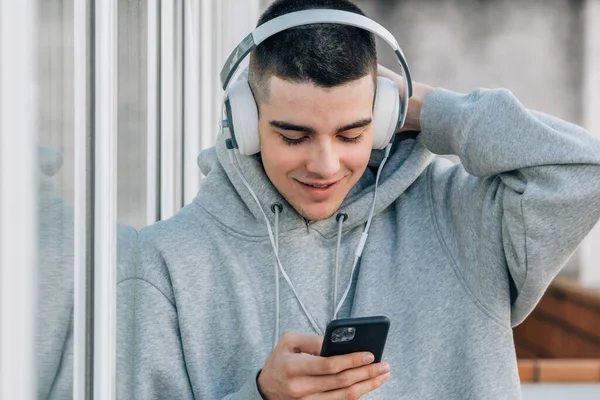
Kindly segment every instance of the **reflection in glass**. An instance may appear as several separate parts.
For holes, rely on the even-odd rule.
[[[61,157],[55,149],[48,147],[40,147],[40,172],[38,198],[39,212],[39,268],[38,273],[39,289],[37,321],[38,325],[37,337],[38,385],[38,398],[69,398],[72,390],[72,358],[73,354],[72,339],[73,293],[73,207],[65,202],[53,178],[60,171]]]
[[[37,332],[38,398],[59,399],[72,398],[72,364],[73,350],[72,341],[73,305],[73,251],[74,247],[73,192],[73,42],[72,38],[73,22],[73,2],[60,0],[39,2],[38,25],[38,71],[39,87],[38,98],[39,138],[38,159],[39,165],[38,210],[39,215],[38,238],[39,251]]]
[[[146,225],[147,157],[147,16],[148,2],[140,0],[118,1],[118,113],[117,218],[119,222],[117,230],[117,282],[123,282],[135,274],[137,267],[137,230]],[[118,399],[134,399],[133,394],[128,391],[132,388],[133,370],[133,355],[129,351],[134,347],[125,344],[133,340],[133,327],[135,292],[133,285],[119,284],[117,292],[117,365],[116,378]]]

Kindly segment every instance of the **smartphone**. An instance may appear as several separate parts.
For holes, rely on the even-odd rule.
[[[366,351],[374,355],[376,363],[381,361],[389,329],[390,321],[388,317],[382,316],[367,317],[340,319],[334,320],[329,323],[326,330],[320,356],[326,357]]]

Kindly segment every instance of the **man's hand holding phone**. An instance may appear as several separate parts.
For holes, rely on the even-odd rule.
[[[332,400],[341,399],[357,399],[365,394],[378,388],[389,379],[389,366],[386,362],[373,364],[374,357],[371,353],[363,352],[327,357],[319,357],[324,337],[297,333],[287,333],[281,339],[266,362],[257,380],[258,386],[265,399],[270,400],[293,399],[328,399]]]

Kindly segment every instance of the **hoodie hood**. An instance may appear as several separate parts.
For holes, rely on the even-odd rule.
[[[206,150],[199,158],[199,165],[207,175],[197,198],[197,203],[217,220],[238,234],[255,236],[267,230],[276,259],[275,274],[275,309],[274,347],[280,338],[280,271],[317,334],[323,335],[324,326],[317,321],[324,321],[323,315],[316,319],[306,306],[279,260],[279,235],[292,231],[298,234],[309,227],[327,240],[337,236],[335,249],[332,305],[332,318],[337,318],[339,314],[348,315],[352,304],[345,299],[354,297],[355,270],[366,242],[371,221],[370,216],[373,209],[373,220],[403,193],[421,174],[434,156],[425,149],[419,140],[395,140],[387,160],[380,174],[377,201],[373,203],[376,187],[378,169],[385,159],[385,150],[372,151],[368,167],[363,175],[350,191],[335,214],[326,219],[307,222],[281,195],[270,181],[264,170],[259,156],[242,156],[227,149],[226,142],[229,135],[225,132],[219,136],[215,150]],[[342,236],[360,225],[365,225],[360,240],[352,239],[342,248]],[[350,257],[353,261],[347,270],[344,263]],[[344,287],[340,288],[339,280],[340,272],[343,276]],[[351,254],[348,246],[357,246]]]
[[[231,162],[225,142],[230,136],[226,129],[218,138],[216,146],[205,150],[198,156],[198,165],[206,177],[195,201],[221,222],[239,233],[257,236],[256,223],[264,225],[262,214]],[[380,177],[377,202],[374,211],[375,216],[390,205],[394,201],[417,179],[433,159],[433,154],[426,149],[419,138],[409,133],[405,136],[399,135],[395,137],[390,155]],[[373,150],[368,166],[363,175],[350,191],[336,213],[329,218],[310,222],[311,227],[327,238],[335,236],[337,232],[336,214],[344,213],[349,217],[344,225],[346,230],[351,229],[367,221],[373,200],[377,170],[384,157],[384,150]],[[305,220],[281,195],[269,180],[258,156],[243,156],[236,152],[234,160],[239,163],[239,168],[248,182],[255,192],[270,222],[274,222],[274,214],[271,210],[274,204],[281,204],[283,209],[279,218],[280,232],[306,227]],[[218,196],[220,201],[205,201]]]

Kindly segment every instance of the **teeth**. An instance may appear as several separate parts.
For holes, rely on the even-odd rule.
[[[330,186],[331,185],[316,185],[308,184],[311,186],[317,188],[326,188]]]

